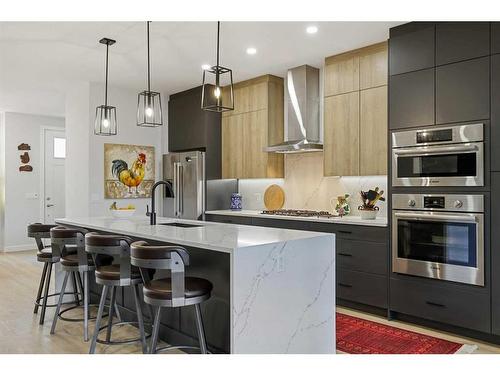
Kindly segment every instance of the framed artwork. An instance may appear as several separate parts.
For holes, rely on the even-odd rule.
[[[152,186],[155,180],[155,150],[153,146],[130,145],[116,144],[104,144],[104,190],[106,199],[150,198]]]

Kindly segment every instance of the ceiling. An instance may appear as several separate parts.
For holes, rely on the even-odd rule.
[[[0,22],[0,110],[63,116],[66,90],[77,81],[103,82],[105,47],[97,42],[101,37],[108,37],[118,40],[110,49],[110,85],[141,91],[146,87],[146,60],[145,23],[139,22]],[[389,28],[401,22],[227,22],[221,24],[221,65],[231,68],[236,82],[267,73],[283,76],[288,68],[304,64],[320,67],[324,57],[386,40]],[[151,27],[151,54],[153,81],[152,88],[168,95],[201,84],[202,64],[215,64],[216,22],[152,22]],[[313,24],[318,27],[318,33],[310,35],[305,32],[306,27]],[[246,49],[251,46],[257,48],[257,55],[247,55]]]

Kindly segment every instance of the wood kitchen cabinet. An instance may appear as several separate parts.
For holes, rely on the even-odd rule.
[[[275,76],[267,75],[234,84],[234,96],[235,110],[224,113],[222,119],[222,178],[275,178],[284,177],[283,155],[264,152],[263,147],[283,141],[283,109],[284,105],[283,79]]]
[[[325,60],[324,138],[324,176],[383,175],[387,174],[387,66],[388,62],[387,43],[384,42],[339,55],[330,57]]]

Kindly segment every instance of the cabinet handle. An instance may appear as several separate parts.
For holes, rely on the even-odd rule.
[[[338,232],[344,234],[352,234],[352,231],[339,230]]]
[[[426,304],[437,307],[441,307],[442,308],[447,307],[443,304],[437,303],[429,301],[426,301]]]
[[[354,256],[352,254],[344,253],[338,253],[339,256],[350,257]]]
[[[337,284],[342,287],[350,288],[353,286],[349,284],[340,283]]]

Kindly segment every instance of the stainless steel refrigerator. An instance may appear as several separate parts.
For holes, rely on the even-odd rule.
[[[197,220],[203,218],[205,206],[205,156],[204,152],[198,151],[189,151],[191,152],[171,153],[163,155],[163,179],[171,185],[173,193],[167,191],[164,201],[164,206],[163,215],[167,217],[172,217]]]

